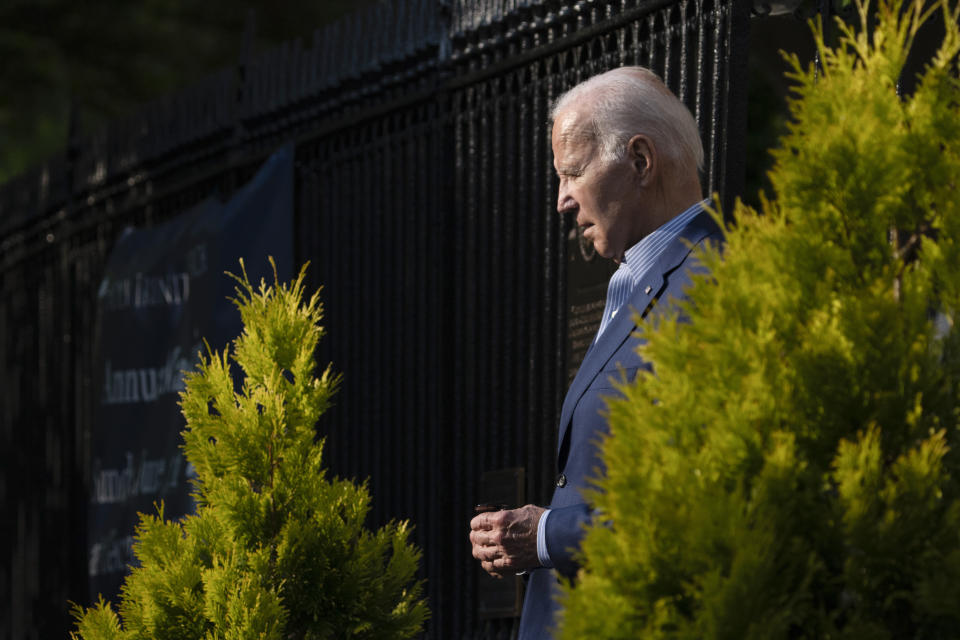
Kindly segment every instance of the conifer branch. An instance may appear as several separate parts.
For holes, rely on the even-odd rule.
[[[280,284],[273,260],[274,284],[251,285],[242,260],[233,301],[243,319],[244,331],[223,354],[211,351],[201,355],[197,371],[187,374],[181,404],[188,428],[183,432],[185,455],[196,469],[197,514],[176,522],[164,521],[161,507],[159,517],[141,518],[134,551],[141,564],[125,581],[118,616],[108,604],[75,610],[78,640],[130,637],[231,638],[410,638],[418,634],[428,613],[415,574],[420,552],[408,541],[410,530],[406,523],[392,523],[372,532],[363,527],[371,501],[365,484],[328,478],[321,462],[323,439],[315,442],[315,425],[340,381],[328,365],[317,377],[314,353],[321,335],[322,306],[316,292],[304,303],[305,266],[291,285]],[[227,355],[244,374],[240,391],[235,390]]]
[[[762,216],[738,204],[721,259],[708,259],[712,274],[690,289],[685,324],[663,318],[656,329],[643,330],[642,354],[655,372],[624,388],[624,398],[609,401],[610,436],[602,443],[606,474],[590,498],[609,526],[591,526],[583,543],[584,565],[575,583],[567,586],[561,640],[588,638],[886,638],[955,637],[960,629],[960,486],[951,479],[960,476],[960,433],[954,427],[960,414],[958,333],[938,328],[930,311],[960,309],[960,212],[955,183],[960,171],[960,87],[953,58],[960,52],[960,1],[937,0],[936,9],[917,0],[882,0],[875,14],[866,0],[857,0],[860,28],[840,24],[838,46],[828,47],[818,23],[811,24],[823,67],[801,68],[796,56],[786,56],[796,85],[790,104],[792,119],[770,175],[774,198],[762,201]],[[911,95],[897,95],[897,80],[925,22],[943,17],[945,39]]]

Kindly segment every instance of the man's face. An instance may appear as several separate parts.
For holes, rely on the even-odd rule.
[[[585,126],[587,119],[572,106],[558,114],[552,130],[552,144],[554,156],[554,165],[560,181],[557,209],[560,213],[575,212],[577,225],[583,229],[583,236],[593,242],[596,252],[606,258],[620,261],[626,249],[643,238],[643,190],[639,176],[628,159],[606,163],[602,160],[598,146]]]

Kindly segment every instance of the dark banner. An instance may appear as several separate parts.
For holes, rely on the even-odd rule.
[[[193,369],[204,341],[220,352],[241,330],[238,311],[228,299],[234,295],[234,282],[223,271],[240,272],[238,260],[242,257],[251,281],[274,278],[266,256],[273,255],[282,281],[292,276],[293,149],[288,147],[271,156],[253,179],[226,202],[211,197],[170,222],[147,229],[127,229],[110,255],[98,294],[99,314],[99,400],[92,438],[92,475],[88,529],[88,553],[91,597],[115,598],[129,565],[134,563],[131,547],[138,512],[154,514],[161,500],[168,520],[193,511],[189,478],[193,475],[180,450],[180,433],[185,426],[178,404],[183,371]]]

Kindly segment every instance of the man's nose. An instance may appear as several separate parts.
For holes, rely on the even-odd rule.
[[[577,210],[576,200],[562,187],[558,191],[557,210],[561,214]]]

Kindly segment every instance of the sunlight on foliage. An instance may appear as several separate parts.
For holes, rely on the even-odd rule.
[[[419,633],[428,612],[415,576],[421,552],[408,542],[409,524],[394,522],[374,532],[363,527],[371,499],[365,486],[328,476],[322,462],[323,439],[315,440],[315,423],[328,406],[339,379],[328,367],[317,377],[313,355],[323,333],[318,292],[303,303],[305,266],[292,285],[252,286],[244,273],[238,280],[236,303],[245,328],[233,343],[230,355],[211,352],[202,357],[197,371],[187,374],[180,404],[188,426],[183,433],[186,458],[196,469],[195,491],[198,513],[176,522],[164,521],[162,505],[157,516],[141,515],[134,548],[138,562],[122,588],[119,615],[104,601],[89,609],[76,608],[77,630],[71,637],[87,640],[114,638],[188,639],[409,638]],[[241,391],[235,392],[231,360],[239,366],[243,381]]]

